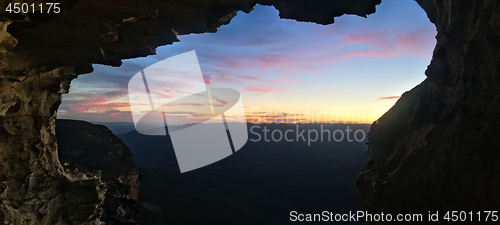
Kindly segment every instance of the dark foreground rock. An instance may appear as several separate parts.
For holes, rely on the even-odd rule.
[[[66,170],[83,172],[87,174],[92,173],[97,173],[101,178],[103,190],[105,197],[102,203],[102,208],[101,221],[107,224],[142,224],[143,220],[140,213],[140,205],[137,201],[140,184],[138,180],[139,173],[130,150],[127,146],[106,127],[102,125],[96,125],[84,121],[70,120],[56,120],[56,133],[58,137],[59,155],[60,162]],[[86,192],[76,193],[75,197],[84,200],[90,197]]]
[[[364,209],[373,212],[396,213],[424,213],[440,211],[443,217],[447,211],[456,210],[472,211],[500,209],[500,192],[496,191],[500,184],[500,5],[500,1],[474,0],[459,1],[449,0],[434,1],[430,0],[419,0],[419,4],[426,10],[430,19],[438,28],[437,42],[432,61],[426,72],[427,79],[416,87],[402,95],[396,104],[371,127],[368,144],[372,158],[357,179],[357,185],[364,200]]]

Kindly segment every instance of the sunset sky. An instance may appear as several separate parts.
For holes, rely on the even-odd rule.
[[[436,28],[430,23],[422,9],[412,0],[384,0],[377,8],[377,12],[365,18],[354,16],[343,16],[335,19],[335,23],[326,26],[283,19],[279,18],[277,10],[273,7],[257,5],[251,13],[247,14],[241,12],[227,25],[220,27],[218,32],[213,34],[195,34],[179,36],[180,42],[157,48],[157,55],[124,61],[120,68],[96,65],[92,74],[82,75],[72,82],[70,94],[64,95],[58,118],[78,119],[94,122],[132,122],[127,89],[128,81],[143,68],[170,57],[193,50],[196,52],[205,81],[209,87],[223,87],[237,89],[241,94],[248,119],[256,119],[249,114],[272,114],[268,119],[281,113],[308,115],[327,114],[327,121],[321,116],[320,122],[336,121],[350,123],[371,123],[388,110],[397,100],[402,93],[411,89],[425,79],[424,72],[430,61],[435,43]]]

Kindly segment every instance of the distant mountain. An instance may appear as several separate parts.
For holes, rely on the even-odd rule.
[[[358,139],[362,139],[362,132],[366,133],[370,125],[326,124],[302,124],[298,126],[291,124],[247,124],[249,129],[249,140],[245,146],[234,154],[220,161],[205,167],[181,174],[178,167],[174,151],[169,136],[146,136],[133,131],[119,136],[131,150],[141,173],[141,188],[140,201],[158,206],[163,217],[173,224],[287,224],[290,220],[290,211],[297,211],[301,213],[320,213],[325,210],[340,213],[359,210],[362,204],[355,185],[355,180],[368,158],[365,141],[356,142],[351,135],[352,143],[345,138],[341,141],[328,140],[328,132],[324,132],[323,142],[318,141],[309,143],[296,135],[297,131],[307,135],[307,130],[329,130],[331,134],[336,130],[352,129],[351,134],[358,130]],[[264,140],[264,125],[268,135],[273,131],[278,130],[283,133],[292,129],[294,133],[289,132],[289,139],[296,139],[290,143],[283,139],[278,142]],[[261,140],[257,141],[257,134],[261,135]],[[151,224],[163,224],[157,221]]]
[[[116,135],[124,134],[135,130],[134,123],[130,122],[92,122],[93,124],[100,125],[104,125]]]

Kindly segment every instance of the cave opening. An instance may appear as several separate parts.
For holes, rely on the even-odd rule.
[[[95,64],[93,73],[81,76],[72,81],[70,93],[63,96],[63,102],[59,108],[58,119],[78,119],[107,125],[113,128],[132,121],[128,100],[127,84],[131,77],[142,69],[163,59],[192,50],[196,50],[203,75],[209,88],[230,87],[241,91],[248,120],[259,120],[264,113],[292,115],[307,112],[312,117],[300,118],[313,123],[331,122],[371,124],[388,110],[404,92],[411,89],[425,78],[424,72],[430,60],[435,43],[436,29],[415,1],[402,1],[387,1],[376,7],[378,12],[365,18],[347,15],[337,18],[334,24],[324,26],[313,23],[298,22],[279,18],[279,13],[274,7],[257,5],[249,15],[240,11],[229,24],[218,28],[216,33],[182,35],[178,37],[180,42],[158,48],[156,55],[124,61],[122,66],[117,68]]]
[[[269,209],[286,211],[282,204],[303,204],[305,209],[311,211],[327,209],[338,212],[360,209],[361,203],[353,181],[367,160],[365,140],[355,145],[347,143],[336,144],[332,152],[329,143],[312,145],[280,146],[274,142],[264,146],[254,142],[248,145],[254,149],[240,152],[233,157],[188,174],[183,179],[178,186],[160,191],[159,187],[170,187],[166,181],[160,181],[162,177],[180,179],[173,151],[165,153],[161,146],[146,145],[159,140],[150,138],[140,139],[134,131],[128,100],[127,84],[131,77],[148,66],[167,58],[192,50],[196,50],[205,82],[209,88],[230,87],[241,92],[248,121],[266,118],[290,117],[297,115],[307,117],[307,122],[321,124],[332,123],[366,125],[362,128],[367,131],[369,125],[392,107],[402,94],[424,80],[424,72],[432,56],[436,32],[435,27],[415,1],[402,1],[385,1],[378,7],[376,13],[365,18],[345,15],[336,19],[335,23],[327,26],[281,19],[275,7],[258,5],[248,14],[239,11],[229,24],[218,28],[217,33],[194,34],[178,36],[180,42],[158,48],[156,55],[135,59],[125,60],[120,68],[96,65],[93,73],[80,76],[72,81],[70,93],[64,96],[57,118],[83,120],[107,126],[131,148],[135,162],[146,177],[155,177],[155,182],[147,179],[142,181],[145,193],[159,193],[164,190],[168,195],[143,194],[140,200],[175,215],[175,219],[192,221],[197,218],[185,218],[178,209],[168,204],[171,198],[186,199],[186,203],[201,200],[200,208],[220,203],[204,202],[203,196],[210,195],[235,204],[234,214],[245,218],[240,209],[255,204],[247,198],[247,194],[257,194],[256,201],[271,202]],[[224,185],[245,186],[242,191],[223,196],[217,192]],[[251,164],[265,172],[267,177],[261,180],[248,168],[236,169],[243,161],[245,165]],[[255,149],[274,149],[286,148],[296,158],[286,158],[278,152],[257,153]],[[198,182],[210,187],[192,187],[199,194],[192,197],[184,196],[183,188],[191,187],[192,182]],[[301,194],[305,190],[317,190],[317,192],[295,202],[282,199],[290,199]],[[292,171],[302,176],[295,181],[281,170]],[[300,148],[309,148],[319,151],[305,154]],[[208,178],[217,177],[221,183],[213,184]],[[250,211],[265,213],[265,209],[257,209],[252,206]],[[151,147],[150,151],[141,149],[145,146]],[[194,115],[184,114],[179,117],[190,117]],[[342,153],[349,148],[350,154]],[[321,183],[323,187],[314,186]]]

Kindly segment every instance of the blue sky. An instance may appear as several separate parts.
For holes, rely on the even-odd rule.
[[[217,33],[184,35],[179,37],[180,42],[157,48],[157,55],[137,59],[125,60],[120,68],[96,65],[92,74],[82,75],[72,82],[70,94],[64,95],[58,118],[80,119],[95,122],[132,122],[132,117],[128,106],[127,85],[130,78],[142,69],[166,58],[192,50],[196,51],[205,81],[209,87],[228,87],[240,91],[245,106],[246,114],[256,116],[265,112],[272,113],[294,113],[307,112],[326,113],[333,117],[341,115],[348,122],[370,123],[379,117],[391,107],[402,93],[409,90],[425,79],[424,72],[430,61],[435,43],[436,29],[427,18],[424,12],[414,0],[385,0],[377,8],[377,12],[365,18],[346,15],[335,19],[335,23],[327,26],[278,18],[278,12],[274,7],[257,5],[251,13],[247,14],[241,12],[227,25],[220,27]]]

